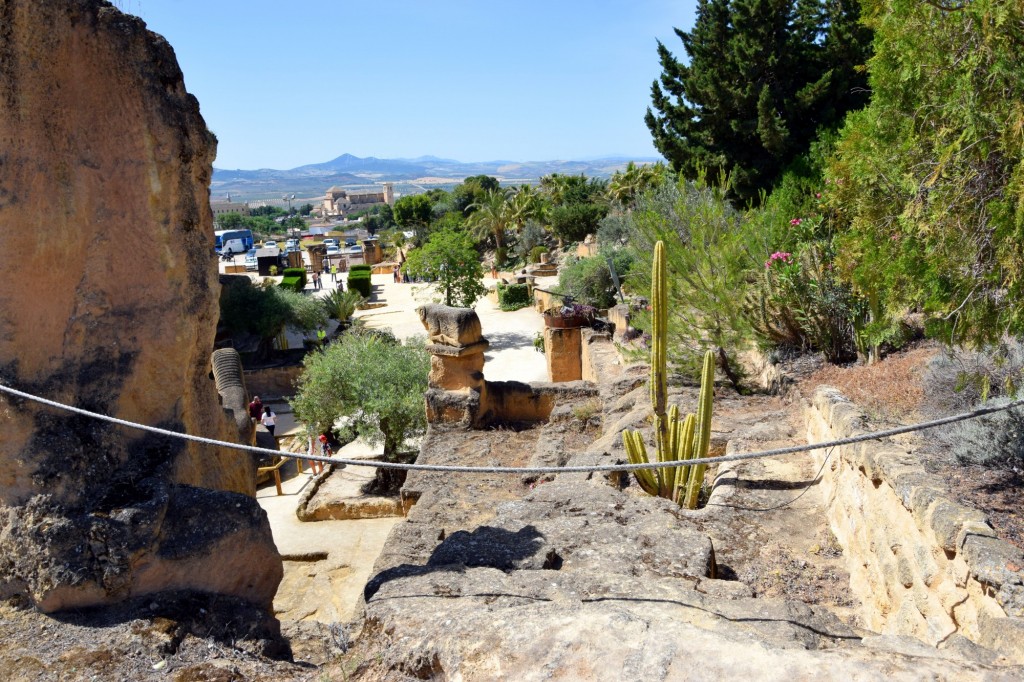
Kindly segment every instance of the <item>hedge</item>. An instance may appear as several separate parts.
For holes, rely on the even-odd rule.
[[[353,270],[349,272],[348,281],[348,286],[349,290],[355,290],[365,297],[369,299],[372,289],[371,276],[369,271],[365,270]]]
[[[293,291],[300,292],[304,291],[304,284],[301,278],[294,276],[286,276],[282,278],[279,286],[292,289]]]
[[[285,268],[282,274],[286,278],[294,277],[299,279],[301,282],[301,286],[296,290],[301,291],[305,288],[307,282],[307,274],[305,268]]]
[[[372,272],[372,266],[367,264],[355,264],[350,267],[350,272]]]
[[[498,284],[497,289],[500,309],[504,311],[513,311],[530,306],[532,303],[529,288],[527,284]]]

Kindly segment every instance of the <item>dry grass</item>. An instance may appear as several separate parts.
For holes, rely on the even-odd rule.
[[[839,389],[851,400],[861,406],[872,419],[893,422],[904,422],[917,417],[927,398],[922,382],[923,371],[930,359],[940,351],[938,346],[929,343],[920,345],[908,351],[892,355],[875,365],[824,366],[801,381],[800,387],[804,395],[809,395],[818,385],[830,385]]]

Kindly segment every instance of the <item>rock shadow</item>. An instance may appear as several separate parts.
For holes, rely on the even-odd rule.
[[[462,573],[466,568],[489,567],[504,571],[537,569],[556,570],[561,569],[562,559],[554,550],[543,552],[544,536],[533,525],[527,525],[515,532],[495,527],[481,526],[471,531],[457,531],[445,539],[436,547],[425,565],[403,564],[383,571],[373,577],[364,588],[364,600],[369,601],[385,583],[400,578],[418,576],[440,571]]]

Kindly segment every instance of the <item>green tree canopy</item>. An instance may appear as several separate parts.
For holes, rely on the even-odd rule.
[[[500,185],[498,179],[485,175],[470,176],[452,190],[452,207],[467,216],[475,210],[475,205],[480,203],[488,192],[499,190]]]
[[[219,215],[216,221],[220,228],[221,229],[230,230],[242,228],[244,225],[244,218],[239,212],[229,212]]]
[[[487,292],[481,281],[483,276],[480,260],[472,238],[463,230],[447,228],[434,232],[424,245],[410,252],[403,268],[410,276],[423,278],[435,282],[445,304],[451,306],[470,307]]]
[[[644,117],[656,147],[685,179],[695,179],[703,168],[715,175],[723,171],[731,176],[733,196],[742,202],[757,201],[761,190],[769,190],[792,159],[805,152],[819,130],[838,127],[847,112],[867,104],[865,76],[856,69],[869,55],[871,33],[858,24],[859,10],[857,0],[700,0],[694,30],[687,32],[675,29],[689,60],[687,64],[677,60],[663,43],[657,43],[663,74],[652,86],[652,108]]]
[[[290,402],[298,418],[321,432],[328,432],[339,418],[348,418],[348,428],[374,444],[383,442],[385,459],[394,460],[408,439],[423,433],[426,427],[423,400],[429,369],[429,357],[419,340],[403,346],[374,334],[358,334],[348,333],[321,351],[308,354],[304,362],[305,368],[297,383],[297,393]]]
[[[398,198],[393,208],[394,221],[400,226],[406,229],[412,229],[430,224],[432,217],[433,202],[425,193]]]
[[[1024,5],[1000,0],[977,0],[950,5],[910,0],[865,0],[865,20],[875,31],[875,54],[869,63],[872,104],[849,117],[829,172],[827,198],[850,229],[839,238],[838,260],[842,271],[869,300],[874,324],[885,328],[885,317],[896,318],[911,307],[925,310],[928,331],[948,341],[988,342],[1007,332],[1024,333],[1024,127]]]
[[[581,241],[589,234],[596,232],[602,219],[608,214],[608,206],[591,203],[574,203],[569,205],[556,206],[549,210],[548,217],[551,228],[555,235],[565,241]]]

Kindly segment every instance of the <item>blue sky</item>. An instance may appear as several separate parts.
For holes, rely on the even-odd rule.
[[[657,156],[642,118],[650,100],[650,83],[660,75],[655,42],[659,38],[679,56],[683,49],[672,28],[690,29],[695,17],[695,0],[570,1],[394,0],[383,2],[336,0],[116,0],[117,5],[145,20],[150,29],[165,36],[175,49],[189,91],[198,97],[205,120],[220,140],[216,167],[229,169],[286,168],[329,160],[343,153],[390,158],[432,155],[464,161],[583,159],[612,154],[642,157]]]

